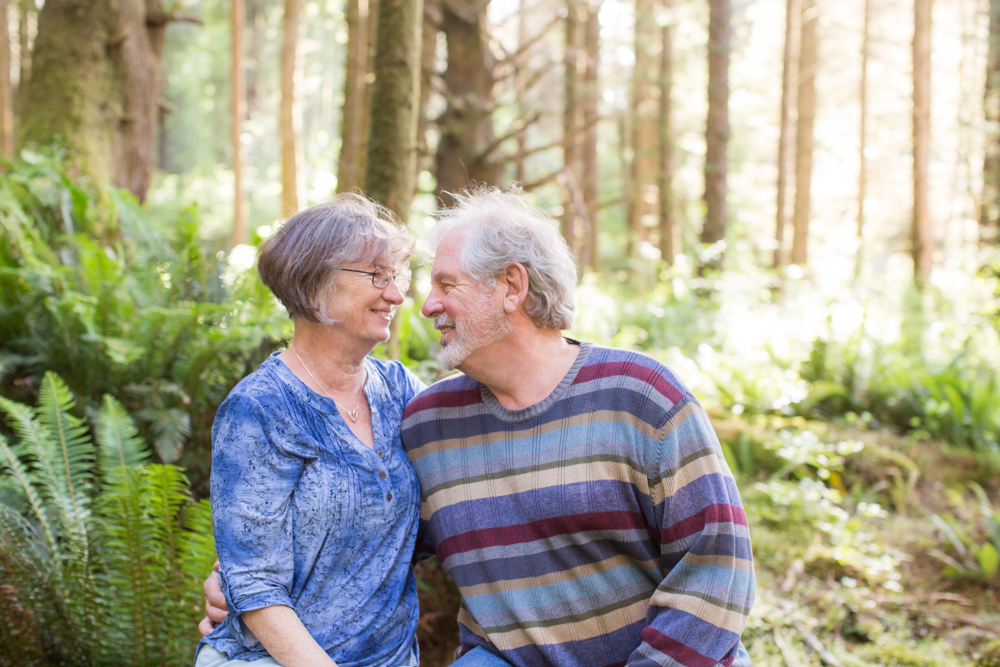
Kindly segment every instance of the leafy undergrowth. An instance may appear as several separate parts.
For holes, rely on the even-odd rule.
[[[716,415],[715,424],[740,485],[751,526],[759,593],[743,639],[757,667],[794,665],[943,667],[948,666],[1000,667],[1000,574],[992,556],[1000,546],[1000,451],[980,452],[844,423],[812,422],[797,418],[726,419]],[[435,564],[421,566],[421,665],[435,667],[450,664],[457,639],[454,620],[458,597],[453,585]]]

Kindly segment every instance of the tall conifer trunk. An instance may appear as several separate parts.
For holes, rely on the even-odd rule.
[[[660,150],[659,189],[659,248],[661,256],[666,263],[672,266],[675,253],[674,242],[675,229],[673,191],[674,161],[673,156],[674,152],[672,119],[673,55],[673,25],[669,20],[662,28],[661,40],[659,138]],[[664,11],[669,12],[672,7],[672,0],[663,0]]]
[[[866,158],[865,154],[867,143],[867,81],[870,39],[871,0],[864,0],[864,11],[861,56],[861,74],[859,88],[859,104],[860,108],[859,127],[859,151],[857,228],[856,233],[858,246],[856,253],[854,275],[856,279],[860,275],[862,266],[864,245],[865,200],[866,194]]]
[[[281,55],[281,91],[280,124],[282,166],[282,216],[289,216],[298,211],[298,180],[295,111],[295,78],[300,4],[300,0],[285,0],[285,8],[283,24],[283,39]]]
[[[566,0],[567,14],[565,20],[563,119],[563,138],[562,142],[563,160],[563,213],[561,217],[561,232],[579,262],[579,252],[582,235],[580,228],[580,213],[573,192],[578,186],[579,161],[579,109],[578,62],[581,52],[582,23],[580,19],[580,0]]]
[[[378,26],[374,69],[375,77],[371,102],[371,114],[365,182],[366,194],[393,211],[404,224],[408,221],[415,180],[417,114],[419,99],[421,40],[423,0],[380,0],[378,7]]]
[[[156,127],[163,86],[162,62],[165,28],[171,17],[157,0],[48,0],[39,13],[37,35],[32,56],[32,70],[20,100],[18,144],[47,144],[61,136],[71,164],[77,171],[97,180],[129,189],[140,201],[144,199],[151,181],[156,158]]]
[[[14,125],[12,91],[10,76],[11,60],[10,28],[9,23],[9,0],[0,0],[0,152],[4,155],[12,155],[14,146]]]
[[[366,80],[368,73],[368,24],[375,19],[368,14],[369,4],[367,0],[347,0],[346,15],[348,30],[340,133],[341,147],[338,161],[337,192],[351,192],[363,186],[362,147],[365,141],[363,129],[364,119]]]
[[[246,89],[243,44],[245,23],[245,9],[244,0],[231,0],[231,111],[231,128],[232,166],[234,177],[234,192],[232,245],[248,244],[249,238],[243,191],[242,172],[242,150],[241,146],[242,124],[245,115],[246,103]]]
[[[708,114],[706,128],[706,156],[704,169],[705,187],[705,218],[700,241],[705,244],[712,244],[724,239],[727,215],[727,149],[730,129],[728,104],[729,98],[728,76],[731,44],[731,0],[709,0],[708,66],[709,70],[708,89]],[[721,265],[721,257],[710,263],[717,268]]]
[[[648,238],[650,229],[647,223],[655,220],[659,211],[657,190],[658,150],[659,133],[657,128],[658,104],[657,65],[654,48],[658,36],[656,26],[654,0],[636,0],[634,36],[635,64],[633,72],[631,109],[632,117],[632,163],[630,184],[629,243],[628,250],[633,253],[637,243]]]
[[[586,62],[584,77],[582,113],[583,139],[581,151],[583,200],[585,205],[588,224],[586,228],[586,240],[582,257],[585,265],[596,271],[600,268],[598,245],[599,183],[598,136],[599,104],[601,93],[599,85],[600,43],[600,27],[598,17],[600,6],[600,0],[588,0],[586,11],[586,21],[584,33],[584,55]]]
[[[983,187],[980,211],[980,242],[991,244],[1000,242],[1000,0],[989,0],[989,36],[984,97],[984,113],[986,124],[985,148],[983,172]]]
[[[775,247],[773,264],[776,269],[785,263],[784,250],[784,235],[787,219],[787,206],[786,199],[788,187],[788,179],[790,120],[794,90],[793,75],[795,65],[793,57],[795,38],[795,0],[786,0],[785,33],[782,74],[782,86],[777,164],[777,190],[775,240]]]
[[[795,195],[793,215],[793,239],[791,257],[791,263],[802,265],[807,263],[809,224],[811,204],[811,186],[814,148],[814,124],[816,109],[815,77],[818,63],[817,30],[818,15],[815,0],[802,0],[801,11],[801,33],[798,75],[798,113],[796,137],[796,158]]]
[[[929,206],[929,181],[928,170],[930,139],[930,78],[931,20],[932,0],[915,0],[915,19],[913,45],[913,163],[914,200],[911,237],[915,285],[919,288],[924,287],[931,272],[933,245]]]

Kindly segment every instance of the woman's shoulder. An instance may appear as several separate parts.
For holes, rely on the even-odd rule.
[[[263,406],[282,399],[285,387],[276,373],[273,365],[282,363],[272,356],[262,363],[259,368],[246,376],[232,388],[220,407],[220,409],[239,406],[244,409],[248,409],[258,406]]]

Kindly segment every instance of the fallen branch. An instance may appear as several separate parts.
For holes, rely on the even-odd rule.
[[[796,667],[796,662],[789,656],[789,649],[782,636],[777,626],[772,626],[772,632],[775,643],[779,650],[787,667]]]
[[[961,614],[955,614],[943,611],[933,610],[924,610],[923,613],[938,617],[946,620],[965,624],[996,636],[1000,636],[1000,631],[996,623],[989,625],[972,616]]]

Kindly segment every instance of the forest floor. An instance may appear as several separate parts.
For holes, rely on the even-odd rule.
[[[980,452],[852,424],[788,420],[737,420],[715,419],[716,426],[738,479],[751,528],[758,588],[755,605],[743,638],[756,667],[829,666],[1000,667],[1000,574],[990,575],[990,533],[1000,542],[1000,452]],[[433,561],[418,568],[422,612],[419,632],[424,667],[450,665],[457,642],[455,618],[459,594],[440,568]]]

